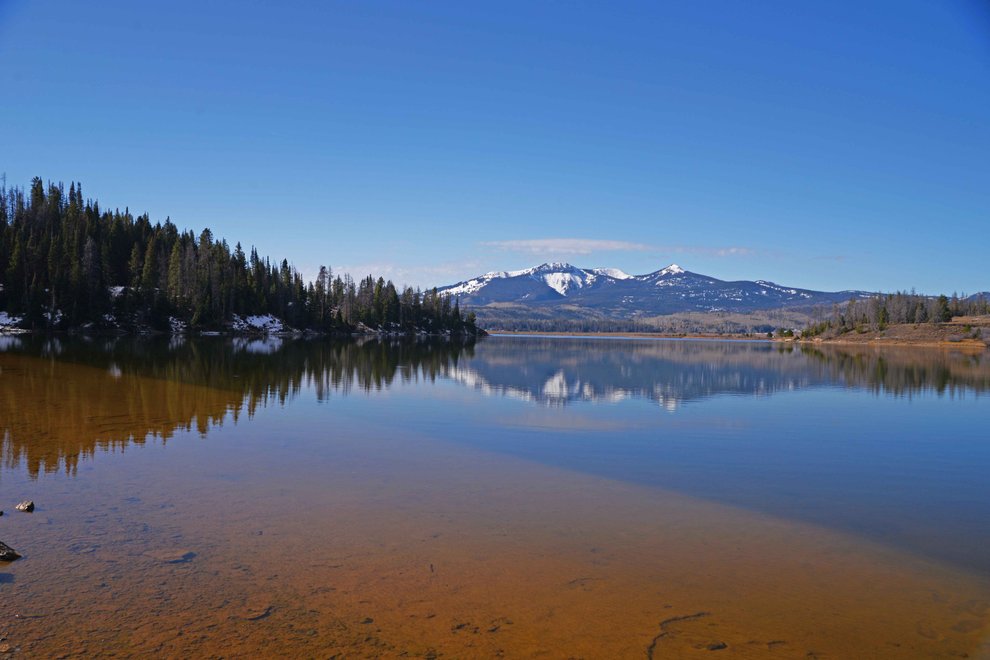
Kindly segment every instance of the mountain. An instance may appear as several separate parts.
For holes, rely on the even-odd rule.
[[[632,277],[616,269],[581,269],[566,263],[553,262],[523,270],[492,272],[467,281],[441,288],[440,292],[455,296],[467,305],[474,306],[500,302],[526,302],[530,303],[551,302],[570,296],[575,297],[605,283],[624,280]]]
[[[441,288],[440,292],[455,296],[463,307],[490,319],[509,310],[515,319],[528,310],[541,318],[590,318],[629,320],[688,312],[715,312],[748,313],[765,310],[800,309],[808,310],[815,306],[846,302],[852,297],[865,297],[873,294],[861,291],[824,292],[779,285],[768,281],[727,281],[688,271],[675,264],[644,275],[630,275],[614,268],[580,268],[567,263],[554,262],[522,270],[493,272]]]

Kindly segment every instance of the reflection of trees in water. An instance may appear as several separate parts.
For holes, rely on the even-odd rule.
[[[874,391],[901,394],[929,390],[938,392],[971,390],[982,392],[990,386],[990,357],[986,354],[970,355],[942,350],[910,349],[862,349],[850,352],[843,347],[818,348],[777,343],[690,341],[625,341],[589,339],[514,338],[480,345],[475,358],[452,373],[460,382],[477,389],[557,405],[577,400],[615,400],[627,397],[649,398],[671,409],[685,401],[721,394],[762,395],[805,388],[840,385],[869,388]]]
[[[505,394],[556,405],[575,400],[616,400],[631,396],[649,398],[673,410],[682,402],[720,394],[761,395],[804,388],[841,385],[900,395],[924,391],[951,393],[990,391],[990,355],[936,350],[858,347],[819,347],[747,342],[639,341],[529,338],[491,339],[476,345],[429,341],[308,341],[144,338],[109,340],[19,338],[0,345],[0,431],[3,464],[10,468],[23,464],[32,476],[64,468],[72,474],[81,457],[145,442],[147,437],[167,439],[178,430],[196,429],[202,435],[229,415],[235,420],[270,403],[281,404],[307,387],[322,401],[336,392],[381,390],[399,382],[451,378],[485,392]]]
[[[0,431],[4,466],[11,469],[23,463],[32,477],[42,471],[53,472],[63,466],[68,473],[75,473],[80,458],[92,456],[96,451],[122,450],[131,443],[143,444],[148,436],[165,439],[171,437],[176,430],[196,428],[202,433],[222,419],[228,411],[238,411],[242,399],[234,392],[190,385],[180,382],[147,378],[121,373],[114,369],[104,369],[7,353],[0,355]]]
[[[990,391],[990,351],[975,352],[924,348],[884,347],[851,347],[841,346],[821,347],[802,345],[801,352],[831,380],[853,387],[867,388],[879,394],[909,395],[926,391],[955,395],[970,391],[979,393]]]
[[[81,457],[91,456],[97,451],[123,450],[128,444],[143,444],[148,437],[167,439],[178,430],[196,429],[203,435],[230,414],[235,421],[245,412],[251,416],[261,404],[283,403],[305,387],[312,387],[321,401],[335,391],[384,389],[396,381],[433,380],[448,373],[462,355],[471,355],[471,345],[444,342],[318,341],[275,342],[264,348],[220,339],[181,341],[163,339],[74,341],[24,338],[0,354],[0,433],[3,463],[10,470],[23,463],[31,476],[61,469],[74,474]]]

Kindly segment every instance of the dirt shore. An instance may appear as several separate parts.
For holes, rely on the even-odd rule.
[[[938,324],[925,323],[917,324],[898,324],[889,326],[881,331],[849,332],[833,337],[817,337],[800,341],[804,342],[855,345],[886,345],[944,347],[972,350],[986,350],[990,341],[990,316],[978,317],[955,317],[952,321]]]

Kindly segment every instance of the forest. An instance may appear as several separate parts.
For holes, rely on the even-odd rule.
[[[814,314],[814,322],[801,332],[802,336],[809,337],[825,334],[836,335],[854,331],[881,331],[892,325],[902,324],[945,323],[959,316],[981,316],[990,314],[990,301],[983,293],[963,298],[955,294],[950,297],[945,295],[929,296],[903,292],[897,292],[890,294],[880,294],[866,298],[852,299],[844,305],[834,305],[829,313],[822,309],[817,309]]]
[[[84,199],[81,183],[46,184],[36,176],[28,189],[0,185],[0,310],[29,330],[57,330],[81,328],[130,331],[223,330],[235,317],[273,315],[294,329],[333,333],[350,333],[362,330],[475,335],[478,331],[473,313],[464,315],[455,301],[432,290],[398,289],[392,282],[369,275],[358,281],[322,266],[314,281],[308,281],[285,259],[277,263],[259,255],[253,246],[247,253],[238,242],[233,248],[206,228],[197,236],[190,230],[182,231],[169,220],[153,223],[147,214],[135,216],[128,211],[103,209],[96,200]]]

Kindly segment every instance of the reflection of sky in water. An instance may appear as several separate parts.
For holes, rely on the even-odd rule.
[[[988,410],[983,399],[876,397],[860,390],[821,388],[768,397],[720,397],[680,409],[676,415],[657,415],[651,401],[640,399],[616,407],[581,403],[566,409],[526,406],[505,398],[482,419],[475,417],[472,432],[459,439],[475,446],[573,470],[668,489],[788,517],[844,529],[990,573],[990,497],[985,483],[990,461],[990,443],[982,432]]]
[[[486,341],[479,346],[475,356],[451,369],[449,377],[484,394],[505,396],[555,407],[581,401],[615,403],[631,398],[649,398],[671,413],[686,402],[718,395],[762,396],[816,387],[847,387],[869,389],[880,393],[909,396],[925,392],[958,394],[990,391],[990,363],[985,354],[969,355],[937,351],[818,348],[755,342],[663,341],[507,337]]]
[[[658,344],[610,354],[612,344],[565,345],[557,352],[551,342],[509,339],[480,345],[473,359],[463,361],[450,372],[452,384],[409,393],[435,414],[412,424],[419,430],[443,436],[446,427],[464,432],[447,435],[452,441],[581,472],[667,489],[850,531],[990,574],[990,499],[984,482],[990,463],[990,441],[976,431],[986,425],[987,356],[916,350],[823,352],[779,351],[775,345]],[[398,413],[407,420],[417,418],[414,405]],[[657,415],[657,405],[676,415]]]

